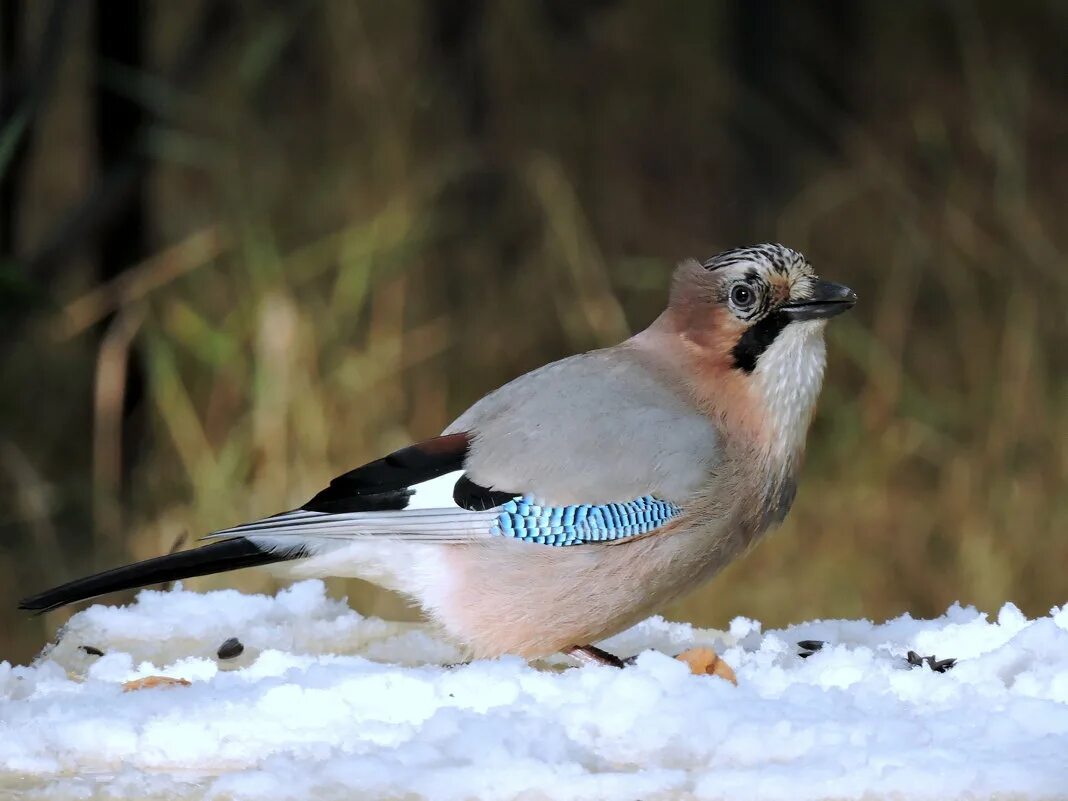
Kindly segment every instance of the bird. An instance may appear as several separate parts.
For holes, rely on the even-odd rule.
[[[107,593],[266,564],[288,578],[345,577],[364,579],[403,594],[472,659],[515,655],[532,660],[565,653],[580,661],[622,666],[624,661],[597,645],[713,577],[785,518],[795,498],[798,474],[826,363],[824,332],[828,320],[854,307],[857,295],[846,286],[821,279],[802,253],[777,243],[726,250],[706,260],[686,259],[672,273],[666,308],[646,329],[613,346],[576,354],[526,373],[479,399],[442,432],[340,475],[300,508],[208,534],[206,544],[78,579],[20,601],[21,609],[42,612]]]

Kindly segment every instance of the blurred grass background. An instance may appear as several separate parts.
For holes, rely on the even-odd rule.
[[[673,261],[759,241],[781,241],[803,251],[824,275],[856,287],[862,303],[829,329],[830,366],[797,503],[785,526],[704,590],[666,611],[673,617],[719,626],[740,613],[774,624],[816,616],[936,615],[955,599],[991,610],[1011,599],[1032,615],[1068,600],[1068,231],[1068,4],[1049,2],[679,2],[528,0],[505,2],[168,2],[0,0],[0,647],[0,658],[27,660],[70,612],[29,619],[13,609],[19,596],[96,569],[182,547],[204,532],[297,505],[342,471],[440,429],[481,394],[540,363],[623,338],[659,312]],[[365,613],[411,615],[398,600],[355,581],[334,586]],[[271,578],[249,571],[188,583],[270,591]]]

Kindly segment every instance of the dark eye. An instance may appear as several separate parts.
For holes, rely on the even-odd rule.
[[[731,291],[731,301],[738,309],[748,309],[754,304],[756,297],[755,293],[752,288],[744,284],[736,284]]]

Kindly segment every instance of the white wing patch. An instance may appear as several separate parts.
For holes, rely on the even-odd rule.
[[[453,498],[453,490],[456,483],[463,474],[463,470],[458,470],[410,487],[414,492],[405,510],[422,509],[459,509]]]

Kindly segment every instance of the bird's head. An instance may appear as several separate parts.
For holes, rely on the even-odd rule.
[[[775,360],[776,351],[791,350],[793,341],[811,339],[812,334],[822,331],[822,323],[852,307],[856,301],[856,294],[847,287],[820,279],[802,254],[782,245],[766,244],[725,251],[701,263],[686,261],[675,272],[671,301],[672,308],[681,316],[684,327],[701,344],[719,348],[723,363],[746,373],[753,373],[763,361]]]
[[[825,358],[823,331],[827,320],[850,309],[856,302],[856,293],[844,286],[820,279],[802,254],[777,243],[728,250],[700,263],[691,259],[680,264],[674,275],[668,310],[655,327],[666,328],[682,340],[690,365],[687,370],[703,386],[702,393],[721,414],[744,419],[775,440],[803,439],[821,385]]]

